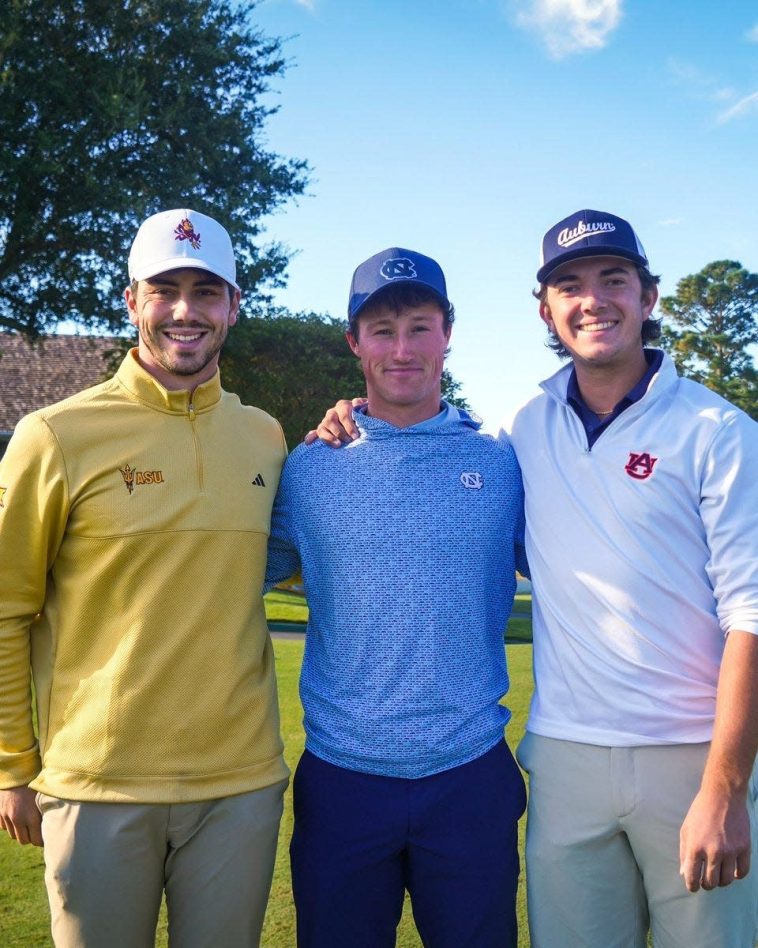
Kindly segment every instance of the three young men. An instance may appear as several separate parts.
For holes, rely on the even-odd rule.
[[[111,380],[22,419],[0,466],[0,788],[0,826],[21,843],[44,844],[54,940],[58,946],[152,945],[164,887],[172,942],[184,946],[257,945],[270,885],[287,771],[282,756],[272,652],[260,593],[263,583],[270,512],[286,448],[277,422],[222,390],[217,369],[220,348],[237,317],[240,298],[230,237],[215,220],[189,209],[159,212],[143,223],[131,248],[126,305],[140,339]],[[36,691],[39,745],[32,729],[30,668]]]
[[[522,486],[512,447],[477,433],[479,424],[441,399],[441,376],[453,318],[443,273],[434,260],[412,251],[393,247],[366,260],[355,272],[350,294],[348,341],[364,369],[369,403],[353,415],[360,437],[340,452],[319,443],[295,449],[285,465],[273,515],[268,574],[273,583],[301,567],[310,613],[300,687],[305,715],[306,748],[294,778],[295,829],[290,850],[299,946],[386,948],[393,946],[407,888],[421,939],[436,948],[499,948],[516,945],[517,821],[525,806],[524,782],[502,736],[510,714],[499,702],[509,688],[503,637],[515,590],[515,568],[521,562]]]

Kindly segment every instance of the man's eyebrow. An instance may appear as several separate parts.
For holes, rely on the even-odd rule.
[[[392,316],[381,316],[377,317],[368,317],[364,324],[366,327],[370,327],[390,325],[394,325],[397,323],[397,319]]]
[[[575,281],[579,278],[577,275],[568,273],[570,274],[564,274],[554,278],[551,282],[555,285],[558,285],[562,283],[567,282]]]
[[[600,271],[600,276],[607,276],[619,273],[629,273],[629,267],[622,265],[615,265],[610,267],[605,268]],[[566,282],[576,281],[580,278],[577,274],[567,273],[554,278],[553,282],[556,286]]]

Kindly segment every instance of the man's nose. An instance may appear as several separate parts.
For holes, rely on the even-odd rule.
[[[604,293],[601,288],[591,287],[584,292],[582,299],[582,309],[587,312],[596,312],[605,308],[607,304]]]
[[[398,334],[395,339],[393,350],[394,358],[398,360],[407,360],[412,356],[410,344],[410,339],[400,334]]]
[[[191,311],[191,301],[182,293],[177,299],[174,304],[172,312],[173,319],[181,321],[188,319]]]

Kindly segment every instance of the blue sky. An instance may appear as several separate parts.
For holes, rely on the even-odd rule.
[[[284,155],[307,158],[313,170],[308,194],[267,220],[267,238],[284,242],[295,254],[277,301],[294,310],[309,310],[344,317],[351,273],[360,261],[388,246],[408,247],[435,257],[444,268],[457,314],[449,366],[488,430],[497,430],[561,363],[544,346],[545,337],[532,294],[542,232],[563,217],[583,207],[611,211],[633,222],[655,271],[662,274],[662,294],[673,293],[677,281],[715,259],[733,258],[758,271],[758,3],[748,0],[514,0],[261,0],[252,17],[266,33],[282,37],[290,67],[267,99],[280,110],[266,126],[267,146]]]

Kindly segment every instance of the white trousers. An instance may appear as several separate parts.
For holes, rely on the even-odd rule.
[[[526,864],[529,924],[532,948],[646,948],[648,929],[652,930],[654,948],[754,948],[758,934],[758,829],[755,773],[750,801],[753,852],[751,870],[746,879],[710,891],[688,892],[679,874],[679,829],[699,788],[709,744],[624,747],[603,747],[541,737],[527,732],[516,755],[529,777]]]
[[[45,877],[51,909],[53,938],[56,948],[152,948],[164,887],[167,901],[169,941],[173,948],[254,948],[258,945],[272,878],[285,781],[272,786],[244,794],[197,803],[165,804],[77,803],[39,794],[46,870]]]

